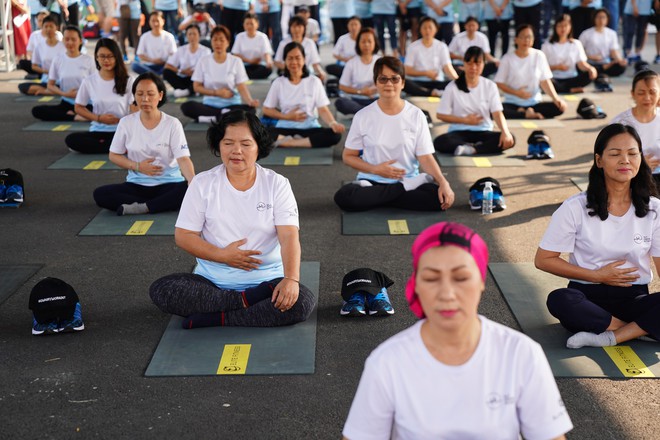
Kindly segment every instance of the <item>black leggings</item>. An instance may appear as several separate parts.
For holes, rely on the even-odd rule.
[[[315,296],[305,285],[300,284],[298,299],[291,309],[283,312],[275,308],[270,299],[265,299],[245,309],[240,291],[219,288],[209,280],[200,275],[185,273],[179,273],[166,276],[155,281],[149,289],[150,298],[161,311],[186,317],[194,314],[224,312],[223,325],[228,326],[261,327],[271,327],[289,325],[304,321],[309,317],[315,306]],[[274,284],[280,283],[280,278],[270,281]]]
[[[603,73],[611,77],[617,77],[622,75],[626,71],[626,66],[617,63],[613,63],[610,67],[606,69],[600,64],[592,64],[593,68],[594,66],[600,75]]]
[[[549,119],[564,114],[553,102],[541,102],[531,106],[526,107],[508,103],[503,103],[503,113],[506,119],[525,119],[525,111],[519,111],[519,109],[529,108],[533,108],[535,112],[542,114],[544,118]]]
[[[578,70],[578,75],[572,78],[558,79],[553,77],[552,81],[557,93],[570,93],[571,88],[583,88],[592,82],[589,76],[588,72]]]
[[[364,99],[358,98],[351,98],[339,97],[335,102],[335,107],[337,111],[343,114],[354,114],[358,112],[358,111],[374,102],[378,98],[368,98]]]
[[[587,284],[571,281],[566,288],[558,289],[549,294],[547,300],[547,306],[550,313],[559,320],[566,329],[574,333],[582,331],[594,333],[601,333],[607,330],[613,316],[627,323],[634,322],[655,339],[660,339],[660,294],[649,294],[647,285],[636,285],[629,287],[618,287],[601,284]]]
[[[326,72],[340,79],[344,69],[344,66],[337,63],[333,63],[326,66]]]
[[[31,60],[23,59],[24,60],[19,60],[18,64],[18,68],[23,70],[28,74],[38,74],[37,72],[33,70]]]
[[[496,41],[499,33],[502,39],[502,56],[508,52],[509,44],[509,38],[510,20],[486,20],[487,28],[487,33],[492,55],[495,56]]]
[[[188,90],[192,93],[194,93],[191,77],[185,76],[180,76],[175,72],[169,69],[164,69],[163,74],[163,78],[175,89]]]
[[[468,143],[473,145],[477,151],[477,154],[497,154],[503,152],[499,146],[501,133],[492,131],[482,131],[462,130],[460,131],[454,131],[438,136],[434,141],[434,146],[437,152],[448,154],[453,154],[457,146]]]
[[[542,42],[540,36],[540,28],[543,2],[536,5],[528,7],[520,7],[514,6],[514,20],[516,28],[524,24],[528,24],[532,25],[534,32],[534,48],[539,49]]]
[[[405,93],[411,96],[425,96],[427,97],[432,96],[433,89],[443,90],[448,85],[450,81],[416,81],[408,79],[405,82],[404,89],[403,89]]]
[[[21,93],[27,95],[32,95],[35,93],[30,93],[30,89],[32,86],[36,86],[41,87],[45,89],[47,88],[47,83],[46,83],[24,82],[26,83],[22,83],[18,84],[18,88]],[[47,94],[51,94],[50,92]]]
[[[221,108],[209,106],[199,102],[193,101],[187,101],[181,105],[181,110],[184,115],[198,122],[199,116],[214,116],[218,119],[224,114],[232,110],[244,110],[251,113],[255,113],[256,112],[255,108],[243,104],[233,105]]]
[[[272,73],[272,69],[264,65],[260,64],[249,64],[245,66],[245,68],[247,74],[250,79],[265,79],[269,77]]]
[[[272,141],[276,141],[279,135],[288,136],[293,136],[298,135],[304,138],[310,138],[311,148],[326,148],[331,147],[339,143],[342,135],[338,133],[333,132],[332,129],[323,127],[306,129],[286,128],[268,127]]]
[[[65,137],[65,143],[69,149],[85,154],[107,154],[114,136],[115,132],[74,132]]]
[[[169,183],[153,186],[146,186],[127,182],[102,186],[95,189],[93,196],[96,203],[99,207],[115,211],[123,204],[142,203],[146,203],[150,213],[154,213],[179,210],[187,189],[187,182],[181,182]]]
[[[390,207],[418,211],[442,211],[438,196],[438,185],[434,183],[426,183],[411,191],[406,191],[402,183],[387,184],[370,181],[373,185],[364,187],[354,183],[343,185],[335,194],[334,198],[335,202],[342,210],[352,212],[364,211],[380,207]]]
[[[61,102],[55,105],[40,105],[32,108],[32,114],[34,118],[46,121],[73,121],[75,116],[74,105],[61,99]],[[91,105],[86,105],[88,110],[92,112],[93,108]],[[73,114],[67,114],[70,110]]]

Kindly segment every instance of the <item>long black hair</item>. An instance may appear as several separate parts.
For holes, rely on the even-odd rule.
[[[102,69],[97,59],[98,52],[100,48],[105,48],[111,51],[115,59],[114,74],[114,79],[115,85],[113,91],[122,96],[127,92],[127,85],[129,76],[123,60],[123,55],[117,43],[113,39],[107,38],[100,38],[96,44],[94,56],[97,70]]]
[[[481,60],[485,63],[486,59],[484,51],[480,47],[474,46],[470,46],[466,51],[463,58],[463,62],[469,62]],[[466,76],[464,71],[461,71],[458,78],[455,80],[455,84],[458,89],[463,92],[469,93],[469,89],[467,85]]]
[[[652,172],[643,155],[641,140],[636,130],[630,126],[616,123],[606,126],[597,136],[594,146],[594,162],[589,172],[589,182],[587,192],[587,208],[591,211],[587,212],[591,216],[597,216],[603,221],[608,218],[608,196],[603,169],[597,166],[597,156],[602,157],[604,151],[613,137],[622,134],[628,134],[633,137],[639,147],[641,161],[638,173],[630,182],[631,196],[637,218],[645,217],[649,211],[650,196],[657,196],[657,191]]]

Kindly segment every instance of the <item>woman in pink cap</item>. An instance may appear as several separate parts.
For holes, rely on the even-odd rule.
[[[489,252],[484,241],[472,230],[461,224],[442,222],[429,227],[419,235],[412,246],[413,272],[406,286],[406,295],[411,309],[421,320],[411,327],[385,341],[369,356],[343,432],[345,439],[420,439],[433,438],[454,439],[477,438],[518,439],[521,435],[527,439],[562,439],[572,426],[542,348],[528,337],[478,314],[478,306],[484,289]]]

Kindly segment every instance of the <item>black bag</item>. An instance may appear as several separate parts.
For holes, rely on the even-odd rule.
[[[24,183],[22,174],[15,170],[8,168],[4,169],[0,169],[0,188],[3,184],[3,194],[0,194],[0,205],[13,207],[18,206],[24,201]],[[5,192],[12,195],[11,200],[5,200]],[[16,191],[20,189],[20,194]]]

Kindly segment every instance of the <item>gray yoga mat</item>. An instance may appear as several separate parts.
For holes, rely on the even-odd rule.
[[[566,287],[568,281],[536,269],[532,263],[509,264],[505,263],[490,263],[489,269],[524,333],[542,345],[555,377],[607,377],[612,378],[660,376],[660,361],[656,353],[660,350],[660,343],[633,340],[614,347],[607,347],[613,353],[611,357],[604,348],[594,347],[586,347],[579,349],[569,349],[565,346],[567,338],[571,336],[547,310],[545,303],[548,294],[558,288]],[[648,370],[641,370],[639,361],[629,357],[632,351]],[[615,357],[620,362],[621,368],[614,361]],[[638,369],[642,374],[636,374]]]
[[[259,160],[259,164],[266,166],[282,165],[287,166],[325,165],[332,165],[333,161],[333,148],[275,148],[267,157]]]
[[[180,326],[183,318],[176,316],[172,317],[145,372],[145,376],[187,376],[229,374],[262,375],[313,374],[315,370],[317,308],[306,321],[290,326],[265,328],[249,327],[213,327],[185,330]],[[301,282],[311,290],[318,300],[320,267],[320,262],[301,262]],[[249,357],[243,359],[244,363],[237,361],[235,366],[231,365],[232,346],[239,346],[238,351],[249,344]]]
[[[560,128],[565,126],[560,120],[554,119],[546,119],[542,120],[536,119],[507,119],[507,124],[509,128],[523,128],[535,130],[535,129],[554,128]]]
[[[342,235],[416,235],[429,226],[445,219],[445,214],[442,212],[432,212],[412,211],[393,208],[380,208],[371,210],[359,212],[342,212]]]
[[[575,177],[571,178],[571,182],[573,182],[580,190],[581,191],[587,191],[588,183],[588,179],[587,175],[582,177]]]
[[[11,296],[43,266],[39,264],[22,264],[20,265],[0,265],[0,305]]]
[[[47,96],[20,95],[14,98],[14,102],[31,102],[37,104],[54,104],[58,103],[61,99],[60,97],[47,95]]]
[[[115,212],[103,209],[79,232],[78,236],[98,236],[151,235],[174,235],[174,227],[179,212],[169,212],[154,214],[117,216]]]
[[[70,152],[65,156],[59,159],[48,167],[47,169],[54,170],[118,170],[120,168],[109,160],[107,154],[82,154]]]
[[[489,155],[465,156],[458,156],[436,153],[436,157],[441,166],[446,167],[476,167],[480,168],[501,167],[518,167],[525,166],[525,161],[520,157],[509,154]]]
[[[38,121],[40,122],[35,122],[23,128],[22,131],[39,131],[62,132],[80,132],[89,131],[90,126],[89,122],[46,121]]]
[[[195,132],[206,132],[211,125],[207,123],[188,122],[184,127],[184,131]]]

